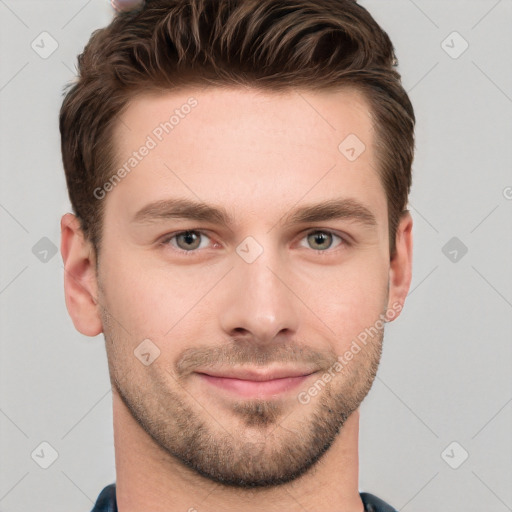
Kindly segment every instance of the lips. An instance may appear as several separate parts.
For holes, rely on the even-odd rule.
[[[262,370],[250,369],[231,369],[206,370],[203,372],[196,372],[203,382],[216,388],[230,393],[234,393],[245,398],[249,398],[253,397],[264,398],[274,397],[288,391],[294,390],[314,373],[316,369],[306,368],[282,368]]]
[[[258,382],[269,381],[277,379],[301,377],[308,375],[316,371],[316,369],[310,368],[280,368],[263,370],[249,369],[239,369],[228,368],[224,369],[198,371],[197,373],[199,373],[219,378],[227,378]]]

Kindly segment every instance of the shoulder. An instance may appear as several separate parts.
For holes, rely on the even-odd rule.
[[[116,500],[116,485],[117,484],[113,483],[108,485],[101,491],[91,512],[118,512]]]
[[[392,507],[388,504],[379,498],[369,493],[363,492],[360,495],[362,500],[365,507],[365,512],[397,512],[395,508]]]

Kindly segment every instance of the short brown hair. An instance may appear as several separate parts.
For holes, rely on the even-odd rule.
[[[119,115],[137,94],[148,90],[167,91],[182,87],[202,84],[216,86],[239,85],[269,90],[306,89],[337,89],[344,86],[353,87],[362,92],[370,105],[376,136],[375,144],[379,161],[379,173],[387,195],[390,250],[394,254],[396,231],[401,215],[405,212],[412,179],[411,170],[414,153],[414,111],[408,96],[402,86],[394,49],[389,37],[366,10],[354,0],[146,0],[143,7],[133,12],[118,13],[107,27],[95,31],[78,60],[78,79],[69,85],[60,112],[61,148],[70,201],[84,233],[98,252],[101,243],[103,202],[92,193],[113,175],[116,162],[112,138],[113,128]]]

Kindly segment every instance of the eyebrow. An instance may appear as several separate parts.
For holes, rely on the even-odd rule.
[[[224,207],[220,207],[184,198],[176,198],[157,201],[149,204],[140,209],[132,218],[132,222],[142,224],[171,219],[185,219],[227,226],[232,226],[236,223],[233,218]],[[357,222],[368,227],[377,227],[377,220],[372,211],[360,202],[352,198],[339,198],[324,201],[324,202],[306,205],[289,212],[282,217],[280,222],[293,225],[339,219],[345,219]]]

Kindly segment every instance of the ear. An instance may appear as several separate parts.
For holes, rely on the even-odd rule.
[[[103,329],[97,300],[97,282],[95,252],[91,243],[86,240],[81,229],[79,220],[75,215],[68,213],[61,218],[61,253],[64,264],[64,284],[66,305],[75,327],[79,332],[87,336],[95,336],[101,333]]]
[[[413,240],[412,231],[413,221],[409,212],[405,212],[401,217],[396,234],[396,249],[390,260],[389,281],[389,287],[388,310],[396,313],[388,320],[390,321],[398,317],[404,305],[407,294],[408,294],[412,277],[412,260]]]

